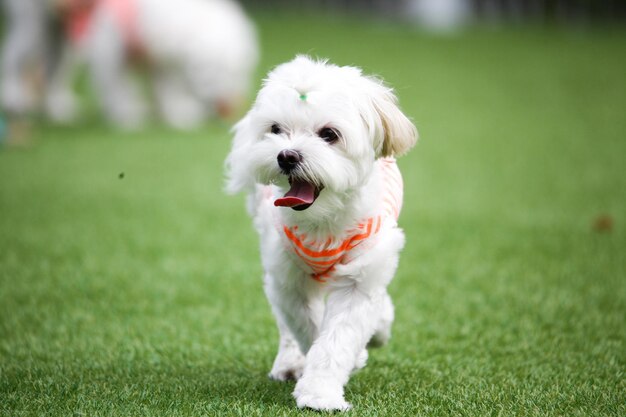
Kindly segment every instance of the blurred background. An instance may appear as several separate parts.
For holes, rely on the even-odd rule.
[[[283,9],[318,11],[372,14],[382,17],[407,21],[415,20],[424,25],[440,25],[453,26],[470,21],[479,24],[499,22],[503,24],[553,22],[573,24],[589,23],[594,21],[615,22],[623,21],[626,8],[623,2],[616,0],[441,0],[397,0],[393,1],[377,0],[346,0],[334,1],[312,0],[271,0],[267,1],[253,0],[244,0],[243,4],[253,9],[262,9],[269,10],[278,8]]]
[[[140,0],[3,0],[3,38],[1,78],[1,105],[3,112],[3,136],[19,138],[25,130],[23,117],[42,116],[59,124],[73,123],[96,105],[110,123],[126,129],[142,127],[151,116],[161,119],[166,125],[183,130],[193,130],[207,120],[222,119],[231,122],[242,113],[253,89],[252,79],[258,74],[260,52],[274,49],[278,45],[258,42],[254,19],[247,16],[247,10],[263,21],[275,13],[300,15],[304,25],[308,19],[327,19],[335,17],[377,25],[400,26],[418,40],[418,32],[451,36],[478,30],[516,30],[534,28],[530,31],[560,28],[580,34],[586,30],[622,27],[626,18],[626,4],[616,0],[410,0],[385,1],[367,0],[318,1],[312,0],[285,1],[275,0],[264,1],[244,0],[240,4],[226,0],[184,0],[181,7],[169,1]],[[303,26],[299,32],[315,33]]]
[[[263,294],[257,236],[246,213],[243,196],[225,196],[223,162],[230,146],[232,124],[248,109],[268,70],[302,52],[378,75],[395,89],[401,107],[421,131],[419,144],[398,162],[405,178],[405,200],[400,221],[408,240],[390,291],[397,309],[391,345],[370,354],[369,365],[351,380],[347,392],[359,415],[501,415],[625,415],[626,275],[626,76],[626,7],[624,1],[546,0],[287,1],[147,0],[3,0],[0,99],[0,414],[162,415],[296,415],[291,386],[271,383],[266,378],[277,344],[275,325]]]

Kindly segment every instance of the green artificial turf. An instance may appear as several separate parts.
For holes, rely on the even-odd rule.
[[[340,64],[356,64],[383,77],[395,87],[405,111],[416,121],[422,137],[417,147],[400,161],[406,182],[405,203],[400,222],[408,238],[397,275],[390,288],[396,307],[394,334],[388,347],[370,352],[369,365],[350,380],[345,392],[357,416],[518,416],[626,416],[626,195],[626,77],[626,32],[592,29],[582,32],[536,28],[482,31],[438,38],[402,26],[329,17],[258,16],[264,56],[257,75],[300,52],[327,57]],[[277,334],[261,285],[257,238],[245,213],[243,197],[224,196],[222,164],[229,147],[228,126],[217,122],[196,133],[178,133],[155,125],[140,133],[115,133],[92,117],[70,129],[37,124],[30,148],[0,148],[0,416],[39,415],[192,416],[235,415],[318,415],[297,409],[291,395],[293,383],[271,382],[267,377],[277,345]]]

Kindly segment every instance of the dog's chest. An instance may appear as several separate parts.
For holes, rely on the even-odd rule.
[[[321,236],[311,237],[303,230],[299,230],[298,225],[285,225],[276,210],[273,215],[276,227],[286,251],[298,266],[318,282],[325,282],[334,276],[336,264],[346,264],[358,257],[363,255],[375,245],[378,238],[385,229],[391,227],[396,227],[402,204],[402,178],[394,159],[390,158],[379,159],[377,165],[383,185],[379,197],[379,204],[377,212],[346,231],[340,236]],[[269,200],[273,198],[271,188],[267,187],[265,191],[264,199]]]
[[[292,257],[306,272],[310,273],[312,278],[320,282],[324,282],[333,276],[334,269],[337,264],[345,264],[359,256],[373,246],[384,222],[383,216],[379,215],[365,220],[349,231],[343,237],[339,238],[330,236],[324,239],[310,239],[306,234],[299,231],[297,226],[282,226],[282,230],[279,231],[287,251]]]

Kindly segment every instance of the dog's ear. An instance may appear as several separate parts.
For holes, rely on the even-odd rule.
[[[416,127],[400,109],[397,103],[397,99],[392,90],[384,85],[380,80],[373,78],[368,79],[370,85],[369,94],[372,105],[380,121],[380,124],[376,123],[377,127],[375,134],[375,148],[377,157],[383,157],[398,156],[402,155],[415,145],[418,138],[418,133]]]

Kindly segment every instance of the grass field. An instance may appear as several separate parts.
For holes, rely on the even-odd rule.
[[[626,416],[626,53],[626,31],[590,30],[583,33],[535,28],[471,32],[460,37],[434,38],[400,26],[327,18],[259,17],[258,22],[264,50],[259,74],[300,52],[329,57],[339,64],[357,64],[395,85],[404,109],[416,122],[423,137],[416,148],[399,162],[406,179],[406,200],[400,222],[408,238],[397,276],[390,288],[397,308],[391,345],[371,352],[368,366],[350,381],[345,392],[357,416],[523,416]],[[31,148],[0,148],[0,415],[170,416],[231,415],[318,415],[296,409],[291,393],[294,384],[273,382],[266,378],[277,346],[277,333],[262,291],[256,237],[245,214],[243,197],[224,196],[222,163],[229,146],[228,125],[215,123],[194,134],[182,134],[156,126],[142,133],[115,133],[91,118],[73,129],[38,125]]]

